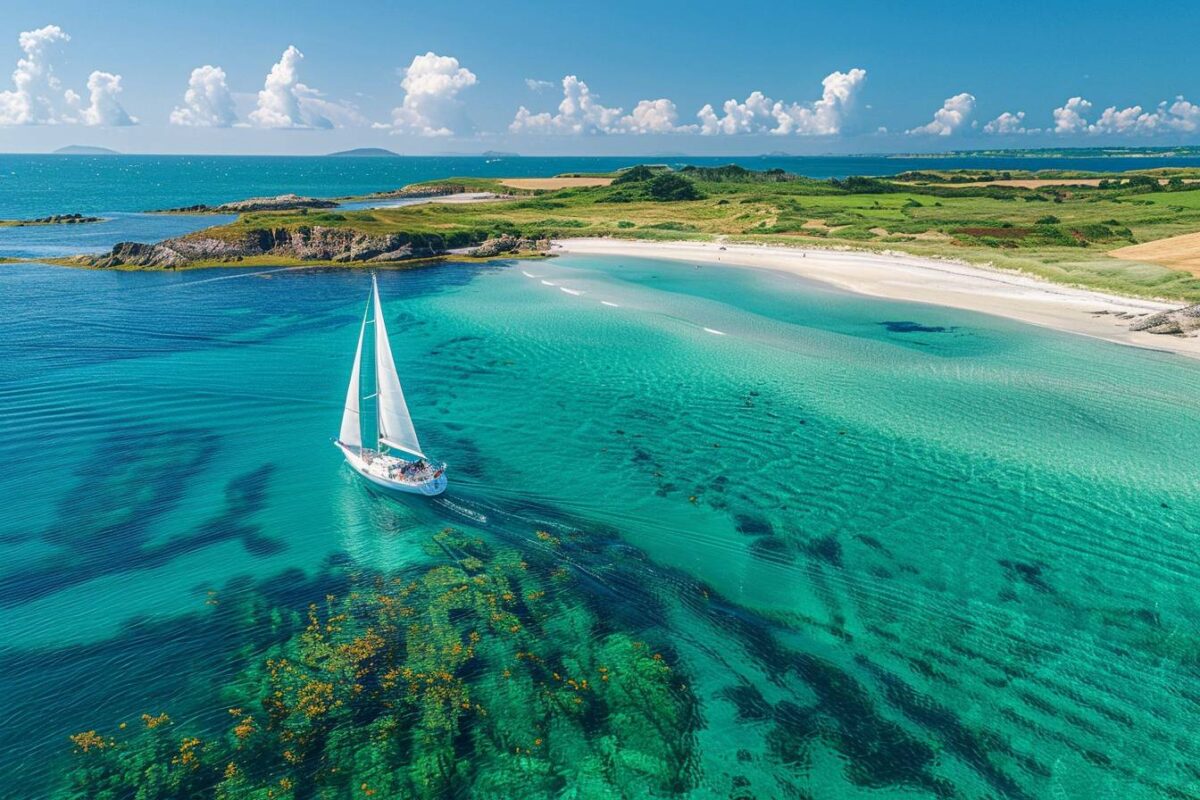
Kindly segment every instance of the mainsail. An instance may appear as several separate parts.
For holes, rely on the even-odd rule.
[[[390,447],[396,448],[420,457],[424,458],[402,391],[389,343],[376,281],[373,275],[376,378],[377,387],[378,431],[379,442]]]
[[[360,386],[361,360],[366,322],[367,322],[366,309],[364,315],[354,359],[353,367],[347,392],[339,437],[339,441],[346,446],[360,450],[362,446],[360,414],[360,398],[361,390]]]

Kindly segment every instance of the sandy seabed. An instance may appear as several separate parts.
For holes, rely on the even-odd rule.
[[[695,242],[648,242],[589,238],[557,240],[557,251],[574,254],[615,255],[713,263],[735,267],[771,269],[830,284],[855,293],[891,299],[928,303],[991,314],[1063,331],[1095,337],[1122,344],[1174,352],[1200,359],[1200,338],[1158,335],[1129,330],[1130,319],[1118,315],[1142,315],[1177,308],[1178,304],[1106,294],[1102,292],[1060,285],[1022,274],[947,261],[897,254]]]

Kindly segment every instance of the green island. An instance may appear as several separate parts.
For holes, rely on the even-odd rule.
[[[668,648],[605,619],[577,586],[573,571],[555,562],[556,552],[570,542],[540,530],[536,535],[542,550],[527,554],[446,529],[429,538],[426,550],[433,563],[394,573],[357,574],[340,594],[315,598],[305,613],[250,598],[227,610],[210,594],[211,612],[241,619],[240,631],[259,631],[259,638],[242,642],[244,669],[208,690],[210,711],[177,718],[167,709],[150,709],[138,717],[72,734],[73,766],[55,798],[274,798],[449,797],[468,791],[487,797],[561,798],[567,773],[582,797],[677,795],[692,787],[697,702]]]
[[[612,237],[648,240],[719,240],[724,242],[891,251],[1017,270],[1056,282],[1132,296],[1200,302],[1197,251],[1176,238],[1200,231],[1200,169],[1157,169],[1122,173],[926,170],[881,178],[811,179],[779,170],[753,171],[734,165],[716,168],[685,167],[677,171],[642,165],[608,175],[576,175],[542,179],[459,178],[418,184],[367,198],[412,197],[469,192],[488,195],[488,202],[434,202],[390,208],[358,209],[301,207],[244,211],[235,221],[157,244],[123,243],[104,256],[59,260],[69,265],[132,269],[205,266],[401,264],[450,256],[540,255],[551,238]]]

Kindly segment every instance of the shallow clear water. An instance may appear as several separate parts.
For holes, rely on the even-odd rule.
[[[359,271],[286,270],[111,273],[22,264],[0,266],[0,600],[0,765],[10,797],[45,796],[78,761],[67,736],[169,711],[179,730],[210,737],[227,730],[231,688],[278,646],[285,618],[365,574],[419,574],[454,557],[430,543],[447,526],[526,558],[530,579],[551,587],[557,616],[536,630],[582,660],[621,633],[665,652],[675,698],[695,713],[656,734],[686,766],[663,793],[702,797],[1191,797],[1200,794],[1193,726],[1198,705],[1196,474],[1200,474],[1200,369],[1194,362],[954,310],[858,297],[766,271],[625,258],[570,258],[379,272],[394,352],[424,446],[450,465],[450,490],[438,500],[387,500],[365,490],[332,447],[369,278]],[[552,777],[555,791],[520,784],[528,796],[555,796],[575,782],[628,717],[585,718],[585,741],[551,725],[546,760],[474,754],[468,773]],[[98,235],[85,227],[0,231],[0,255],[80,252]],[[194,219],[116,215],[119,235],[155,239]],[[502,692],[473,675],[473,691],[503,725],[519,726]]]
[[[773,795],[790,786],[821,796],[1189,797],[1197,780],[1190,728],[1197,707],[1194,563],[1200,374],[1193,362],[945,309],[850,296],[763,271],[628,259],[574,257],[482,267],[451,265],[379,275],[399,367],[427,450],[451,463],[451,489],[438,501],[393,502],[369,494],[342,465],[328,438],[334,433],[368,278],[346,271],[99,273],[18,264],[0,269],[0,411],[9,434],[0,439],[0,605],[0,681],[7,699],[0,751],[12,787],[38,786],[70,761],[67,734],[162,710],[195,716],[231,669],[222,649],[238,645],[235,625],[213,641],[210,600],[268,588],[302,606],[330,572],[394,568],[429,559],[421,550],[430,532],[449,525],[533,552],[543,547],[534,530],[576,530],[607,545],[561,556],[581,577],[578,601],[605,607],[624,624],[668,639],[700,707],[692,796]]]

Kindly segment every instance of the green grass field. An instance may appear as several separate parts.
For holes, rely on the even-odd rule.
[[[233,239],[263,228],[346,227],[367,233],[396,233],[439,248],[466,247],[504,233],[533,238],[599,236],[662,240],[723,238],[727,241],[894,250],[1022,270],[1048,279],[1125,294],[1200,301],[1200,279],[1186,272],[1109,258],[1106,250],[1200,230],[1200,189],[1171,189],[1124,185],[1118,188],[1074,187],[1032,189],[954,185],[903,186],[885,179],[816,180],[776,173],[756,173],[738,169],[685,170],[687,199],[655,199],[653,185],[661,172],[607,186],[535,192],[510,200],[465,204],[429,204],[371,210],[249,213],[230,224],[195,234]],[[494,179],[453,179],[453,183],[477,191],[508,191]]]

